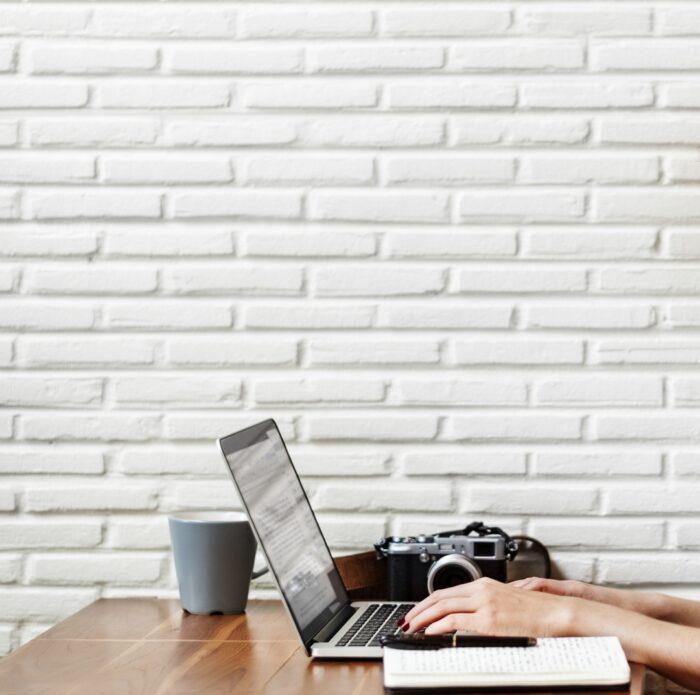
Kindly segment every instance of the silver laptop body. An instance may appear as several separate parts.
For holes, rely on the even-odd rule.
[[[219,439],[218,443],[260,546],[264,553],[290,618],[308,655],[315,658],[354,659],[369,659],[382,658],[379,635],[397,631],[396,621],[410,609],[411,605],[394,602],[351,602],[276,423],[270,419]]]

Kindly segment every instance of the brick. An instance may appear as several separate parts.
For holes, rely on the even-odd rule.
[[[577,40],[555,39],[519,40],[510,39],[506,40],[471,40],[468,44],[456,45],[451,49],[451,67],[457,71],[482,70],[536,70],[545,72],[560,70],[573,70],[584,67],[584,51],[581,43]]]
[[[166,376],[119,376],[111,379],[111,389],[114,402],[119,406],[167,407],[171,409],[187,407],[235,407],[241,404],[241,380],[224,375],[209,376],[205,375],[190,376],[170,373]]]
[[[44,441],[143,441],[159,437],[160,431],[160,417],[153,415],[133,415],[125,413],[104,413],[99,415],[85,414],[80,416],[59,414],[25,414],[20,417],[20,428],[22,439]]]
[[[581,292],[587,289],[587,280],[585,271],[571,270],[550,270],[541,268],[529,270],[514,269],[506,270],[489,270],[465,269],[458,272],[456,276],[456,291],[464,293],[498,293],[503,292],[510,293],[515,292],[519,293],[542,292],[552,293],[559,292]]]
[[[392,156],[385,159],[384,164],[386,182],[390,184],[429,185],[433,184],[443,186],[496,183],[507,183],[514,179],[514,158],[504,158],[455,155],[441,157]]]
[[[11,439],[13,435],[13,427],[14,419],[12,415],[3,413],[0,417],[0,439]]]
[[[426,147],[443,143],[445,139],[445,129],[443,118],[438,116],[385,115],[381,114],[363,115],[351,114],[335,117],[329,115],[322,118],[305,120],[300,127],[300,141],[308,146],[337,147],[345,148],[362,147],[394,148],[403,147]]]
[[[679,107],[684,108],[696,108],[700,103],[700,99],[697,94],[697,84],[690,82],[688,83],[674,82],[667,85],[659,85],[659,103],[662,107],[671,108]]]
[[[369,108],[378,106],[378,91],[376,85],[357,83],[340,83],[329,80],[310,80],[300,83],[267,81],[263,83],[251,83],[241,87],[242,103],[248,108],[271,109],[330,109],[353,108]]]
[[[144,108],[163,109],[192,108],[215,108],[228,106],[230,99],[229,87],[224,83],[211,81],[178,79],[157,81],[151,80],[112,80],[99,84],[96,89],[96,98],[100,108],[120,108],[129,109]]]
[[[102,522],[82,519],[80,522],[52,520],[49,525],[45,522],[8,520],[4,522],[0,530],[0,541],[4,549],[54,549],[58,547],[63,548],[92,548],[100,544],[102,539]]]
[[[92,116],[88,117],[56,118],[41,118],[29,119],[26,124],[30,144],[36,146],[107,147],[135,147],[154,144],[158,133],[158,125],[154,119],[146,118],[119,117],[108,118]]]
[[[173,301],[161,299],[147,303],[107,305],[105,311],[107,325],[114,328],[121,328],[147,330],[156,330],[172,328],[180,329],[223,328],[230,328],[232,324],[232,311],[229,304],[220,302],[208,302],[204,305],[198,301]]]
[[[461,220],[490,220],[524,222],[541,222],[575,220],[583,217],[585,210],[585,197],[583,193],[575,192],[541,192],[505,190],[501,192],[490,191],[463,193],[458,197],[458,213]]]
[[[273,9],[254,8],[244,11],[241,18],[241,35],[248,38],[322,38],[368,36],[374,31],[374,17],[372,12],[364,9],[293,9],[277,7]]]
[[[571,522],[540,520],[533,521],[531,534],[549,546],[570,549],[619,549],[623,550],[634,549],[661,549],[663,545],[664,525],[660,522],[628,522],[586,519],[584,522],[578,521]]]
[[[15,584],[21,582],[23,573],[23,558],[19,555],[3,553],[0,557],[0,585],[5,584]]]
[[[378,403],[384,400],[386,387],[384,383],[375,379],[371,380],[330,378],[306,378],[302,379],[280,379],[258,380],[252,384],[252,399],[259,404],[274,404],[278,405],[338,403]]]
[[[67,8],[61,8],[57,9],[50,7],[43,8],[27,6],[15,6],[9,5],[0,9],[0,35],[71,35],[83,32],[89,24],[92,13],[89,9]]]
[[[527,404],[527,387],[524,381],[516,379],[503,380],[487,379],[464,379],[454,378],[443,380],[438,378],[422,379],[396,378],[392,390],[393,397],[402,405],[436,405],[459,406],[521,406]]]
[[[633,258],[649,258],[655,254],[658,237],[657,229],[627,229],[623,231],[612,228],[588,228],[584,231],[567,228],[559,228],[552,230],[529,230],[521,233],[521,237],[524,255],[533,257],[622,259]]]
[[[651,183],[659,180],[660,170],[658,158],[653,156],[612,156],[588,155],[579,153],[575,156],[534,155],[522,158],[518,176],[524,183],[542,184],[587,184],[591,183],[604,184]]]
[[[700,457],[695,451],[684,451],[675,453],[672,458],[673,464],[673,471],[676,476],[684,477],[682,476],[694,477],[700,474]]]
[[[300,451],[296,448],[291,453],[295,467],[300,476],[340,477],[345,476],[382,476],[388,474],[391,469],[391,458],[389,454],[372,452],[364,453],[345,453],[334,450],[328,451],[322,448],[319,453],[314,453],[317,449],[310,451]]]
[[[454,80],[433,80],[429,82],[404,82],[387,85],[389,105],[393,109],[407,109],[482,108],[486,107],[499,108],[513,107],[516,102],[516,88],[510,84],[489,83]]]
[[[81,450],[59,450],[55,451],[34,447],[28,449],[13,447],[4,450],[0,449],[0,474],[65,474],[98,475],[104,473],[105,468],[102,453]]]
[[[583,343],[579,340],[572,339],[566,340],[491,340],[475,339],[473,340],[456,340],[454,346],[454,359],[457,364],[478,365],[512,364],[517,365],[578,364],[582,364],[584,359],[584,350]]]
[[[455,415],[448,418],[446,425],[447,431],[446,438],[451,441],[488,441],[492,440],[513,441],[542,441],[575,440],[581,438],[581,418],[574,415],[561,415],[527,413],[523,414]]]
[[[372,159],[364,156],[342,157],[335,154],[331,156],[309,155],[298,156],[286,154],[287,155],[259,155],[246,158],[243,167],[242,180],[249,184],[266,185],[306,185],[323,186],[372,184],[374,179],[374,164]]]
[[[436,294],[445,288],[445,273],[442,269],[422,268],[405,268],[356,266],[343,268],[331,267],[319,269],[315,276],[315,295],[320,296],[394,296]]]
[[[54,554],[48,555],[34,554],[28,559],[27,570],[28,580],[35,584],[70,585],[91,585],[96,583],[125,584],[139,584],[158,580],[161,574],[164,556],[152,556],[140,554],[109,553],[111,554]]]
[[[700,343],[687,340],[678,340],[658,339],[654,340],[621,341],[611,340],[598,342],[592,351],[592,359],[595,363],[604,364],[700,364]]]
[[[606,303],[597,306],[590,304],[572,304],[568,303],[564,305],[539,305],[529,307],[526,313],[526,325],[531,328],[580,328],[602,330],[615,328],[620,329],[630,329],[647,328],[655,324],[655,309],[645,306],[614,305]]]
[[[548,485],[509,485],[506,492],[501,484],[497,486],[470,484],[460,488],[460,511],[472,513],[560,515],[565,514],[595,514],[598,508],[598,494],[595,489],[581,486],[566,486],[552,487]]]
[[[30,216],[37,219],[104,218],[157,218],[161,216],[161,195],[156,192],[99,191],[91,190],[79,192],[34,192],[25,196]]]
[[[700,441],[700,423],[696,417],[692,416],[656,412],[651,414],[639,415],[599,415],[594,423],[597,440],[622,440],[659,441],[667,440]],[[679,512],[679,508],[668,511]]]
[[[153,510],[157,502],[154,487],[122,482],[112,481],[108,484],[78,484],[71,486],[33,486],[25,491],[25,510],[32,512],[129,511]]]
[[[0,598],[0,620],[11,621],[45,621],[54,623],[66,618],[93,602],[99,596],[96,588],[65,589],[18,587],[5,587]]]
[[[23,224],[0,230],[0,255],[11,257],[48,257],[52,258],[64,256],[86,256],[96,253],[98,249],[98,233],[94,231],[76,231],[75,226],[52,225],[49,229],[42,225]]]
[[[92,406],[101,406],[103,395],[103,383],[101,379],[85,379],[72,376],[68,377],[41,377],[6,375],[0,382],[0,400],[5,406],[20,407],[45,407],[64,408]]]
[[[622,558],[604,557],[598,562],[597,575],[600,582],[627,585],[656,583],[673,584],[691,584],[700,566],[700,562],[695,558],[686,556],[674,557],[664,553],[658,562],[650,563],[640,562],[638,557],[632,556]]]
[[[280,268],[280,266],[248,265],[235,265],[209,264],[211,265],[188,266],[184,265],[163,271],[163,287],[166,292],[174,294],[211,294],[230,293],[260,295],[278,294],[287,295],[299,294],[303,290],[304,280],[303,269],[295,267]]]
[[[167,520],[163,518],[154,520],[146,517],[133,520],[129,519],[114,519],[110,522],[107,533],[107,545],[112,548],[145,550],[152,549],[167,549],[171,546]]]
[[[692,327],[700,325],[700,305],[688,304],[683,305],[671,305],[668,309],[667,319],[669,324],[674,327]]]
[[[681,118],[657,117],[639,117],[629,116],[625,118],[604,118],[599,121],[598,128],[600,142],[606,144],[651,144],[674,145],[693,145],[700,144],[700,120],[686,117]]]
[[[93,33],[101,36],[126,37],[199,38],[231,38],[235,36],[237,13],[228,9],[220,9],[212,6],[206,7],[146,7],[132,8],[116,7],[100,7],[94,11],[94,24]]]
[[[154,292],[158,283],[156,270],[134,266],[94,265],[88,266],[65,265],[60,267],[38,266],[29,271],[26,281],[28,291],[34,294],[90,294],[138,294]]]
[[[5,512],[11,512],[16,510],[16,503],[15,494],[11,490],[7,489],[0,489],[0,511]],[[2,428],[2,422],[0,422],[0,428]]]
[[[70,302],[42,301],[29,300],[19,301],[4,300],[0,306],[0,327],[9,329],[50,330],[54,331],[92,328],[95,323],[95,309],[88,304],[83,305]]]
[[[166,415],[164,423],[164,439],[177,440],[206,441],[210,446],[212,441],[228,433],[232,433],[250,426],[260,421],[260,415],[254,413],[249,415],[231,414],[223,415],[216,413],[203,415],[196,413],[189,413],[181,415]],[[293,442],[296,438],[296,432],[294,421],[290,418],[283,416],[275,419],[286,442]]]
[[[552,553],[552,570],[553,578],[558,579],[572,579],[584,582],[592,583],[594,580],[594,574],[595,570],[594,559],[590,557],[583,558],[580,553],[567,555],[560,552]]]
[[[213,447],[202,448],[198,447],[185,447],[181,445],[176,448],[152,447],[127,448],[119,453],[116,463],[116,470],[128,475],[143,475],[147,476],[176,475],[187,478],[197,478],[201,476],[221,476],[226,472],[225,464],[219,451]]]
[[[361,221],[372,222],[449,222],[449,199],[447,194],[439,192],[393,191],[341,191],[313,191],[308,195],[309,219],[316,220]]]
[[[666,180],[671,183],[695,183],[700,182],[700,162],[695,158],[683,158],[667,157],[665,161],[665,170]]]
[[[585,405],[589,407],[598,406],[663,406],[663,383],[659,377],[643,377],[636,375],[617,377],[606,374],[598,377],[591,375],[584,377],[561,377],[544,380],[535,384],[535,397],[538,404],[556,406]]]
[[[9,72],[14,72],[15,70],[17,48],[17,44],[13,43],[2,42],[0,45],[0,73]]]
[[[16,291],[19,283],[19,274],[15,268],[10,267],[0,268],[0,293],[7,293]]]
[[[575,144],[583,142],[588,138],[590,130],[587,120],[580,118],[546,118],[543,114],[536,118],[517,116],[490,117],[486,121],[471,115],[467,117],[457,116],[449,119],[450,141],[456,146],[478,144],[506,144],[528,146],[546,144]]]
[[[276,48],[260,47],[251,48],[234,46],[191,46],[173,47],[167,54],[170,69],[175,73],[190,74],[264,74],[299,73],[303,71],[303,53],[299,48],[275,47]]]
[[[17,145],[19,132],[17,122],[7,121],[0,121],[0,147],[7,147]]]
[[[301,194],[291,191],[266,191],[238,190],[230,192],[211,191],[172,194],[173,217],[178,218],[201,218],[214,217],[295,219],[301,215]]]
[[[384,327],[408,329],[425,328],[452,329],[474,329],[483,328],[506,329],[510,327],[513,315],[513,307],[509,305],[491,304],[458,304],[442,303],[438,306],[427,304],[382,305],[380,309],[378,325]]]
[[[226,116],[218,120],[179,120],[166,121],[164,141],[170,145],[208,147],[231,146],[279,145],[290,144],[297,139],[297,125],[285,119],[284,123],[275,118],[256,117],[255,119]]]
[[[344,484],[326,483],[320,486],[318,492],[314,497],[314,508],[321,510],[375,511],[391,510],[408,511],[448,511],[452,506],[452,497],[449,483],[425,482],[397,482],[389,486],[379,486],[371,484]]]
[[[659,476],[662,472],[662,464],[661,455],[657,453],[644,451],[602,451],[587,452],[573,451],[544,451],[535,454],[532,465],[533,473],[538,476],[577,477],[649,476]]]
[[[233,255],[234,245],[232,233],[228,228],[199,228],[195,230],[172,227],[153,229],[149,227],[135,227],[130,225],[122,228],[114,226],[105,232],[102,247],[104,255],[115,257],[144,256],[152,257],[167,256],[185,257],[198,256],[214,256],[223,257]]]
[[[193,510],[205,510],[220,509],[228,511],[242,509],[234,486],[231,481],[222,479],[221,481],[197,481],[175,482],[167,484],[161,496],[159,510],[165,512]]]
[[[697,407],[700,403],[700,380],[692,378],[677,378],[670,381],[673,397],[672,403],[678,407]]]
[[[667,293],[689,294],[697,293],[700,289],[700,280],[696,271],[676,268],[656,268],[639,270],[607,269],[601,270],[599,276],[601,290],[609,292],[648,294]]]
[[[337,547],[366,549],[368,539],[378,539],[386,536],[386,525],[383,517],[364,517],[357,515],[353,517],[353,524],[348,524],[342,519],[329,519],[325,515],[318,519],[323,533],[329,545]]]
[[[700,220],[700,201],[694,191],[649,189],[644,192],[620,191],[611,192],[599,191],[593,195],[594,207],[594,219],[602,221],[677,222],[696,221]]]
[[[451,5],[441,5],[428,8],[416,8],[386,9],[383,13],[381,26],[383,35],[399,37],[415,36],[422,37],[443,36],[452,37],[500,34],[509,28],[511,19],[509,10],[504,7],[485,7],[455,8]]]
[[[687,523],[679,525],[676,534],[677,544],[679,548],[690,548],[695,549],[700,548],[700,524]]]
[[[134,73],[146,72],[155,69],[158,63],[158,53],[156,48],[140,44],[111,42],[108,46],[84,42],[80,43],[54,43],[38,42],[30,45],[26,54],[30,73],[39,74],[97,74]]]
[[[229,160],[224,156],[195,157],[191,156],[135,156],[107,155],[100,157],[101,178],[105,183],[148,184],[169,184],[224,183],[233,181],[233,174]]]
[[[659,33],[669,35],[696,35],[700,34],[700,12],[697,7],[680,5],[669,8],[659,7],[656,11]]]
[[[304,305],[293,306],[284,304],[274,305],[255,304],[246,307],[243,317],[243,326],[247,328],[280,329],[318,329],[325,328],[344,329],[367,328],[371,327],[374,321],[375,308],[371,306],[347,306],[325,305],[320,302],[314,302],[314,306]]]
[[[14,341],[9,338],[0,338],[0,366],[5,367],[9,366],[12,364],[14,357]]]
[[[665,514],[697,513],[699,507],[698,486],[685,481],[681,486],[639,485],[610,488],[607,494],[606,513],[611,514]]]
[[[623,70],[649,70],[656,71],[671,70],[675,71],[696,70],[700,67],[700,59],[697,54],[697,42],[693,40],[674,39],[670,40],[656,37],[652,39],[635,39],[594,41],[590,48],[590,57],[592,68],[600,71]]]
[[[20,204],[19,195],[13,191],[0,191],[0,220],[7,219],[17,219],[20,215]]]
[[[521,88],[521,103],[524,108],[556,108],[567,109],[581,108],[586,109],[631,108],[651,106],[654,100],[654,95],[651,85],[632,81],[620,82],[585,82],[577,80],[566,82],[525,83]]]
[[[409,453],[404,456],[402,468],[405,475],[430,476],[456,475],[461,476],[484,475],[526,475],[526,462],[524,454],[508,451],[447,451],[439,453]]]
[[[401,365],[410,364],[437,364],[440,359],[439,345],[436,341],[424,340],[381,340],[374,339],[361,341],[335,340],[311,340],[308,345],[309,361],[310,365],[368,365],[397,364]]]
[[[443,67],[445,58],[443,48],[436,46],[412,45],[408,44],[392,45],[376,44],[360,46],[345,45],[317,47],[313,46],[307,49],[307,58],[310,71],[316,73],[371,72],[412,72],[418,70],[433,70]]]
[[[439,258],[506,257],[515,255],[517,248],[515,230],[506,228],[498,230],[464,228],[466,229],[458,231],[442,232],[427,229],[416,232],[387,232],[384,236],[388,253],[391,257],[402,258],[421,258],[432,257]]]
[[[13,109],[54,108],[79,108],[87,105],[88,99],[88,88],[84,84],[54,80],[37,79],[18,81],[0,78],[0,108]]]
[[[380,442],[385,441],[431,441],[437,436],[437,420],[436,416],[420,415],[406,415],[402,416],[376,415],[368,416],[314,415],[307,417],[308,436],[311,441],[346,441],[359,440]]]
[[[559,6],[540,6],[532,8],[523,7],[518,14],[518,26],[524,32],[542,35],[617,34],[621,35],[644,34],[651,32],[651,9],[639,7],[622,7],[609,4],[602,6],[592,4],[588,7],[582,4]]]
[[[20,339],[17,349],[18,362],[27,367],[62,367],[69,366],[73,367],[102,365],[109,366],[116,364],[123,366],[153,364],[155,358],[156,342],[152,340],[134,339],[126,340],[122,338],[104,336],[64,337],[59,338],[27,336]]]
[[[294,232],[290,230],[276,231],[267,229],[246,232],[242,238],[241,255],[253,257],[363,257],[375,255],[377,248],[376,235],[360,231],[306,231]]]
[[[167,348],[167,358],[169,363],[181,366],[229,366],[261,365],[292,366],[297,363],[297,340],[267,340],[251,338],[212,337],[212,338],[196,337],[198,338],[174,338],[169,341]]]

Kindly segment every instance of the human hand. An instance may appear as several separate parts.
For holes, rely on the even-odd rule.
[[[475,581],[435,592],[414,607],[404,618],[403,628],[409,635],[423,628],[427,634],[436,634],[459,630],[465,630],[489,635],[560,636],[572,633],[574,606],[578,599],[528,590],[501,583],[489,578],[482,578]]]

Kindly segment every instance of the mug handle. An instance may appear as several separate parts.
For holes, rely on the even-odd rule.
[[[256,579],[261,576],[265,574],[269,571],[269,567],[263,567],[262,569],[258,570],[254,569],[251,575],[251,579]]]

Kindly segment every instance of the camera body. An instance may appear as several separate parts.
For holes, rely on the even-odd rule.
[[[502,534],[494,533],[476,537],[458,534],[406,537],[392,537],[385,539],[375,546],[380,554],[386,558],[388,601],[420,601],[435,590],[454,586],[486,577],[505,582],[507,570],[506,562],[514,556]]]

